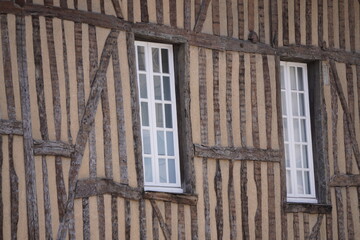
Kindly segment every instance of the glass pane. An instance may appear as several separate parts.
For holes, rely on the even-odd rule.
[[[146,102],[141,102],[141,114],[142,122],[142,126],[149,126],[149,118],[148,107],[148,103]]]
[[[290,75],[291,89],[293,90],[297,90],[296,83],[295,67],[290,67]]]
[[[173,136],[173,132],[166,132],[166,136],[167,150],[167,154],[168,156],[172,156],[176,155],[174,153],[174,145]]]
[[[154,76],[154,92],[155,98],[156,100],[160,100],[162,99],[161,88],[161,81],[160,76]]]
[[[301,121],[301,127],[302,133],[301,131],[302,136],[302,140],[303,142],[307,142],[306,127],[306,120],[304,119],[299,120]]]
[[[157,141],[158,151],[158,155],[165,155],[165,145],[164,132],[162,131],[157,131]]]
[[[157,48],[152,48],[152,54],[153,72],[160,72],[159,57],[159,49]]]
[[[303,68],[299,67],[297,68],[298,74],[298,90],[302,91],[304,90],[303,77]]]
[[[303,151],[303,164],[304,166],[302,167],[306,168],[309,168],[308,157],[308,152],[307,145],[303,145],[302,147]]]
[[[286,167],[290,168],[288,167],[290,167],[290,163],[289,150],[289,144],[285,144],[285,153]]]
[[[311,194],[310,181],[310,179],[309,172],[307,171],[304,172],[305,184],[305,194]]]
[[[288,169],[286,172],[286,180],[287,192],[288,194],[292,194],[292,184],[291,177],[291,173]]]
[[[286,93],[287,92],[283,91],[281,93],[281,98],[282,104],[281,102],[282,106],[282,113],[283,115],[287,115],[286,104]]]
[[[166,183],[167,181],[166,164],[166,159],[159,159],[159,179],[160,183]]]
[[[169,62],[168,49],[161,49],[162,65],[162,72],[165,73],[169,73]]]
[[[298,119],[294,119],[293,121],[294,133],[294,139],[296,142],[300,142],[300,130],[299,121]]]
[[[164,100],[166,100],[170,101],[171,99],[170,83],[170,78],[166,76],[164,76],[163,79],[163,86],[164,96]]]
[[[291,99],[292,103],[292,110],[293,116],[298,116],[298,102],[297,93],[293,93],[291,94],[292,100]]]
[[[152,163],[151,158],[144,158],[145,168],[145,182],[153,182],[152,165]]]
[[[147,90],[146,75],[144,74],[139,74],[140,90],[140,96],[141,98],[145,98],[146,100],[147,96]]]
[[[305,94],[301,93],[299,95],[299,102],[300,112],[300,116],[305,116],[305,104],[304,95]]]
[[[297,171],[297,190],[298,194],[304,194],[303,179],[302,171]]]
[[[138,69],[143,71],[147,70],[145,68],[145,57],[144,48],[143,46],[139,46],[137,47],[138,57]]]
[[[302,164],[301,149],[301,145],[297,144],[295,144],[295,153],[296,167],[298,168],[302,168]]]
[[[168,169],[169,179],[169,183],[176,183],[176,178],[175,163],[175,159],[168,159]]]
[[[163,125],[163,108],[161,103],[157,103],[155,104],[156,118],[156,125],[157,127],[161,127],[162,129]]]
[[[143,150],[144,154],[151,154],[151,148],[150,131],[148,130],[143,130]]]
[[[166,128],[170,128],[174,127],[172,125],[172,117],[171,104],[165,104],[165,114]]]
[[[285,76],[284,70],[284,66],[280,66],[281,74],[281,89],[285,89],[285,77],[284,74]]]
[[[284,141],[288,141],[288,130],[287,119],[285,118],[283,118],[283,127]]]

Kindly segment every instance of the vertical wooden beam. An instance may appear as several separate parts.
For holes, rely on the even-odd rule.
[[[297,213],[293,213],[293,226],[294,236],[294,240],[299,240],[300,238],[299,220],[299,214]]]
[[[304,239],[308,239],[309,237],[309,233],[310,235],[309,230],[310,232],[309,223],[309,214],[307,213],[303,213],[303,218],[304,234]]]
[[[300,0],[295,0],[294,5],[294,11],[295,33],[295,41],[296,45],[300,45],[301,43],[301,31],[300,27],[301,23],[300,14]]]
[[[118,226],[118,212],[117,197],[115,196],[111,196],[111,214],[112,232],[111,237],[113,240],[117,240],[119,239]]]
[[[259,148],[260,146],[259,132],[258,117],[257,93],[257,89],[256,68],[256,56],[251,54],[250,59],[250,65],[251,85],[251,97],[252,125],[252,129],[253,145],[255,148]]]
[[[238,19],[238,38],[240,39],[244,39],[244,27],[245,29],[244,20],[245,19],[244,12],[244,0],[237,0]]]
[[[191,30],[191,0],[184,0],[184,26],[185,30]]]
[[[329,49],[334,48],[334,33],[333,16],[333,0],[327,0],[327,5],[328,7],[327,11],[328,23],[328,33]]]
[[[333,239],[333,225],[332,214],[330,213],[326,215],[326,233],[327,239]]]
[[[338,8],[339,26],[339,36],[337,36],[339,39],[339,45],[340,49],[345,49],[345,41],[346,37],[345,26],[345,4],[344,0],[339,0],[338,3]]]
[[[241,143],[242,147],[246,147],[247,146],[246,135],[246,111],[245,92],[245,61],[243,53],[239,53],[239,95],[240,115],[240,125]]]
[[[163,24],[163,0],[156,0],[156,15],[157,23],[159,24]]]
[[[268,227],[269,231],[268,238],[272,240],[277,238],[276,237],[276,231],[278,231],[279,230],[275,227],[276,225],[275,202],[275,182],[274,167],[274,163],[268,161],[267,166],[267,173],[268,193]]]
[[[232,5],[232,1],[230,0],[226,0],[226,7],[227,23],[227,36],[229,37],[233,37],[233,24],[234,18],[233,20]]]
[[[266,38],[265,33],[265,19],[264,4],[264,0],[258,0],[258,13],[259,31],[259,41],[265,43]]]
[[[90,219],[89,202],[89,198],[83,198],[82,201],[82,205],[83,213],[82,211],[83,223],[83,238],[86,239],[90,239]]]
[[[140,0],[141,14],[141,21],[144,22],[149,22],[149,16],[148,9],[147,0]]]
[[[318,0],[318,32],[318,46],[322,48],[326,46],[323,46],[323,30],[324,26],[323,21],[323,0]]]
[[[155,209],[152,209],[152,227],[153,239],[159,239],[159,222],[155,212]]]
[[[219,4],[219,0],[212,0],[212,26],[213,34],[219,36],[220,34],[220,13]]]
[[[264,89],[265,100],[266,122],[266,130],[267,148],[270,149],[272,148],[272,98],[271,93],[272,91],[271,86],[271,82],[269,70],[268,59],[267,55],[263,55],[262,57],[263,69]]]
[[[271,44],[273,47],[277,47],[278,45],[278,5],[277,0],[270,0],[270,20],[271,38]]]
[[[173,27],[177,27],[177,13],[176,0],[169,0],[170,16],[170,25]]]
[[[289,45],[289,33],[288,10],[288,0],[282,0],[282,21],[283,39],[283,45]],[[310,0],[306,0],[308,1]]]
[[[171,220],[172,216],[171,209],[171,202],[166,202],[164,203],[165,207],[165,223],[170,233],[171,236],[172,234],[172,227]]]
[[[121,7],[119,3],[119,0],[112,0],[113,8],[114,6],[115,13],[117,17],[122,19],[123,17],[122,11]]]
[[[21,105],[23,129],[23,135],[25,171],[26,192],[27,210],[28,239],[39,239],[39,226],[37,201],[36,188],[35,167],[33,151],[33,141],[32,132],[31,115],[29,89],[27,66],[25,31],[25,18],[20,16],[16,16],[16,35],[17,57],[19,80],[21,101]]]
[[[312,45],[312,10],[312,0],[306,0],[306,13],[305,18],[306,16],[306,45]]]
[[[186,239],[185,232],[185,222],[184,209],[184,205],[182,204],[178,204],[178,239],[180,240],[184,240]]]
[[[202,2],[200,6],[198,11],[196,11],[197,5],[195,5],[195,10],[197,15],[195,25],[193,31],[197,32],[201,32],[202,28],[206,18],[207,10],[211,1],[212,0],[202,0]]]
[[[254,8],[254,1],[248,1],[248,30],[249,32],[254,31],[255,27],[255,17],[254,13],[255,9]]]
[[[124,203],[124,207],[125,223],[125,239],[131,239],[131,213],[130,200],[125,200]]]
[[[160,211],[160,210],[157,205],[155,200],[150,200],[151,206],[152,204],[153,211],[155,214],[159,222],[159,224],[163,232],[164,236],[166,240],[170,240],[171,238],[171,234],[165,223],[164,219]]]
[[[134,0],[128,0],[127,3],[127,18],[129,19],[126,19],[130,22],[134,22]]]
[[[14,146],[13,135],[9,135],[8,138],[8,150],[9,156],[10,188],[10,197],[11,219],[11,238],[13,239],[17,239],[18,224],[19,216],[19,186],[18,188],[19,182],[18,177],[15,170],[14,163],[13,153],[14,149],[13,148]]]
[[[217,238],[219,240],[223,239],[223,208],[222,189],[222,177],[220,164],[220,160],[216,160],[216,170],[214,180],[214,184],[216,196],[216,201],[215,214],[216,220]]]
[[[241,185],[240,183],[241,201],[241,216],[242,224],[241,222],[242,230],[242,239],[249,239],[249,223],[248,216],[249,218],[248,209],[248,204],[247,185],[248,180],[247,171],[247,161],[241,161],[240,173],[240,177]]]
[[[3,167],[2,169],[3,163],[3,152],[2,135],[0,135],[0,236],[4,236],[3,231],[3,225],[4,227],[3,218],[4,215],[3,210],[4,209],[3,202],[3,195],[2,191],[3,175]]]
[[[355,11],[354,0],[349,0],[348,3],[348,16],[350,36],[350,50],[353,52],[355,52],[356,47],[355,46],[356,43],[355,38],[355,30],[356,26]]]
[[[98,219],[98,225],[99,229],[98,230],[99,234],[98,238],[101,240],[105,240],[105,210],[104,195],[99,195],[101,196],[97,196],[97,201]]]

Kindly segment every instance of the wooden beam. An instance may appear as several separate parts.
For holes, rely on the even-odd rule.
[[[242,160],[258,161],[273,162],[280,162],[282,158],[282,154],[281,151],[277,150],[262,149],[256,148],[234,147],[207,146],[198,144],[194,144],[194,155],[197,157],[209,158],[213,159]]]
[[[208,8],[210,4],[211,0],[202,0],[202,1],[199,12],[197,15],[199,17],[197,17],[195,25],[193,31],[197,32],[201,32],[203,25],[205,21]]]
[[[360,187],[360,174],[338,174],[333,176],[332,176],[330,180],[329,186],[334,187]]]
[[[299,212],[313,214],[322,214],[331,213],[332,207],[332,205],[324,204],[319,204],[301,203],[288,203],[284,204],[284,211],[287,213],[295,213]]]
[[[61,156],[69,158],[70,158],[74,151],[74,146],[70,144],[60,141],[34,140],[33,151],[34,151],[34,155],[42,155]]]
[[[82,179],[77,181],[75,192],[75,198],[82,198],[102,195],[107,194],[132,200],[138,200],[142,198],[142,188],[137,188],[131,187],[126,184],[117,183],[111,179],[103,178],[91,178],[87,179]]]
[[[9,134],[18,135],[23,135],[22,121],[15,121],[3,119],[0,119],[0,135],[11,135]]]
[[[171,234],[165,222],[160,210],[157,205],[155,200],[150,200],[150,202],[157,217],[161,228],[163,231],[164,236],[166,240],[170,240],[171,238]]]
[[[153,192],[145,192],[144,195],[144,199],[155,200],[169,202],[173,202],[173,203],[186,205],[195,206],[197,205],[197,201],[198,199],[197,195],[191,194],[177,194],[171,193]]]

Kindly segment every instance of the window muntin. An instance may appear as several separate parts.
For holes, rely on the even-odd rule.
[[[144,176],[145,190],[151,190],[173,192],[182,192],[180,178],[179,157],[176,102],[173,55],[173,50],[172,45],[135,41],[137,65],[137,74],[139,90],[141,129],[142,136]]]
[[[302,202],[317,203],[315,191],[314,173],[311,134],[308,84],[307,73],[307,68],[306,64],[286,62],[281,62],[280,68],[281,72],[281,98],[284,141],[285,157],[286,173],[287,201],[292,202]]]

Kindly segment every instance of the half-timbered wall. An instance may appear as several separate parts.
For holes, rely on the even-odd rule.
[[[129,0],[28,0],[0,1],[0,238],[9,239],[285,239],[359,239],[360,233],[360,4],[358,0]],[[178,82],[180,89],[180,112],[184,159],[183,176],[185,194],[144,192],[134,44],[135,39],[172,43],[177,45]],[[325,201],[315,205],[286,203],[279,74],[280,60],[316,63],[322,68],[315,74],[319,92],[319,116],[314,116],[322,127],[319,151],[324,159],[321,182]]]

